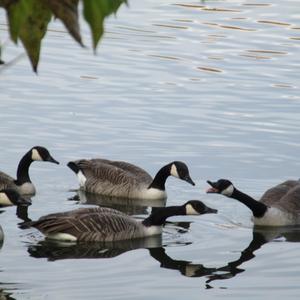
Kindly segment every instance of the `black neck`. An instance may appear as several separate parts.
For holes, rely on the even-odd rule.
[[[170,164],[161,168],[158,172],[154,178],[152,182],[148,188],[149,189],[151,188],[155,188],[164,191],[165,189],[165,183],[167,179],[170,174],[170,168],[171,168]]]
[[[27,182],[31,182],[28,171],[30,166],[33,161],[31,157],[31,150],[25,154],[20,161],[18,166],[17,173],[17,180],[15,181],[17,185],[22,185],[22,184]]]
[[[266,205],[261,202],[258,201],[236,189],[235,188],[231,196],[230,197],[235,199],[239,201],[245,205],[250,209],[252,210],[254,217],[263,217],[268,208]]]
[[[145,219],[142,223],[146,226],[151,226],[153,225],[158,226],[163,225],[168,217],[179,215],[185,215],[186,211],[184,206],[168,206],[170,207],[165,207],[157,208],[151,213],[149,217]]]

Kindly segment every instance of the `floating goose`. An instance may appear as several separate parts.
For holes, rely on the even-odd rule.
[[[26,199],[20,196],[20,194],[14,190],[10,189],[3,189],[5,190],[0,190],[0,205],[1,207],[6,206],[11,206],[15,205],[20,206],[26,205],[25,206],[31,205],[31,201],[30,199]]]
[[[165,199],[167,196],[165,189],[165,182],[170,175],[186,181],[194,186],[195,184],[190,177],[188,168],[185,163],[178,161],[172,162],[161,168],[153,179],[146,171],[139,167],[129,163],[121,161],[113,161],[102,159],[93,159],[89,160],[82,160],[72,161],[68,163],[68,167],[76,173],[78,177],[80,187],[83,191],[110,196],[119,197],[139,199],[147,199],[151,200],[160,199]]]
[[[266,191],[259,201],[256,200],[235,188],[233,184],[228,179],[221,179],[216,182],[206,181],[212,186],[206,191],[209,193],[218,193],[237,200],[247,206],[252,212],[255,225],[268,226],[287,226],[300,224],[300,181],[292,180],[288,180]]]
[[[31,181],[29,175],[29,167],[33,161],[46,161],[54,163],[59,164],[50,154],[46,148],[39,146],[35,146],[26,153],[22,158],[19,163],[17,171],[17,179],[15,179],[5,173],[0,171],[0,189],[12,189],[16,191],[22,195],[27,194],[34,195],[36,191],[34,186]]]
[[[102,207],[85,208],[81,208],[71,211],[51,214],[40,218],[39,220],[26,223],[21,226],[22,228],[35,227],[50,239],[69,241],[80,241],[107,242],[140,238],[162,234],[162,226],[168,217],[179,215],[198,215],[208,213],[215,213],[218,211],[208,207],[200,201],[195,200],[191,200],[180,206],[175,206],[156,208],[145,220],[141,221],[136,220],[129,216],[121,212],[114,209]]]

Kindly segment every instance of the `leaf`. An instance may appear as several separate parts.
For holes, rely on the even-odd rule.
[[[41,1],[37,0],[21,0],[17,1],[6,1],[7,3],[6,7],[9,24],[11,38],[16,44],[19,38],[22,42],[30,59],[33,69],[36,73],[40,54],[41,42],[47,30],[48,24],[51,18],[51,12]]]
[[[24,1],[9,1],[5,0],[7,1],[3,1],[5,7],[7,11],[7,16],[9,24],[10,35],[12,40],[16,43],[17,43],[20,29],[27,16],[29,12],[28,2]]]
[[[121,4],[127,1],[121,0],[83,0],[83,12],[85,20],[87,21],[90,27],[92,33],[93,45],[94,50],[96,50],[98,43],[104,32],[104,18],[117,11]]]
[[[56,17],[61,20],[67,29],[68,31],[77,42],[82,46],[84,46],[81,39],[79,22],[78,21],[78,4],[79,0],[43,0],[43,1],[51,10]]]

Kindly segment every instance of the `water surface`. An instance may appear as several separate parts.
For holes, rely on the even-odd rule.
[[[115,246],[113,251],[99,245],[89,246],[61,245],[45,243],[42,236],[34,230],[23,231],[16,225],[23,221],[16,216],[16,208],[6,208],[0,216],[5,237],[0,254],[0,293],[14,299],[164,299],[200,298],[257,299],[275,298],[279,296],[295,300],[299,295],[299,233],[297,228],[276,232],[253,231],[249,211],[239,203],[221,196],[205,194],[206,179],[229,178],[242,190],[258,198],[268,188],[288,178],[299,178],[299,131],[300,123],[299,66],[300,11],[298,1],[184,1],[133,0],[120,8],[116,16],[106,20],[106,31],[96,56],[92,56],[92,49],[80,49],[57,20],[53,23],[44,41],[38,77],[32,73],[27,58],[22,58],[13,66],[0,72],[1,170],[14,175],[20,157],[34,145],[45,145],[61,164],[33,163],[30,173],[38,191],[27,216],[34,219],[51,212],[67,210],[86,205],[86,201],[68,200],[76,195],[69,191],[77,188],[76,178],[65,165],[69,160],[99,156],[129,161],[143,167],[153,175],[163,165],[176,159],[188,163],[196,188],[170,177],[167,183],[169,205],[179,205],[190,199],[199,199],[219,210],[219,214],[196,217],[174,217],[167,225],[161,238],[142,244],[127,244],[122,248]],[[146,205],[124,204],[117,202],[105,204],[122,209],[140,218],[151,211]],[[2,59],[9,61],[24,51],[7,42]],[[2,42],[8,34],[4,13],[0,13],[0,32]],[[89,44],[89,28],[82,26],[86,44]]]

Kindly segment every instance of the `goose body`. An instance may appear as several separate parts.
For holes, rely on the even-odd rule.
[[[292,180],[288,180],[266,191],[261,198],[260,201],[258,201],[234,187],[230,181],[225,179],[221,179],[216,182],[207,181],[212,187],[206,192],[211,193],[219,193],[231,198],[233,198],[239,201],[251,209],[253,216],[252,218],[255,225],[266,226],[283,226],[300,225],[300,181]]]
[[[68,163],[69,168],[76,173],[79,181],[80,189],[81,189],[87,192],[99,194],[116,197],[139,199],[147,199],[151,200],[160,199],[165,199],[167,196],[165,189],[165,182],[170,175],[186,181],[193,185],[195,185],[190,176],[188,168],[183,162],[175,161],[161,168],[153,179],[146,171],[139,167],[127,162],[119,161],[114,161],[103,159],[92,159],[88,160],[81,160],[73,161]]]
[[[157,208],[151,213],[149,217],[142,221],[137,220],[115,209],[101,207],[89,208],[82,208],[67,212],[51,214],[40,218],[39,220],[27,223],[23,228],[31,227],[35,227],[50,239],[69,241],[78,241],[109,242],[114,241],[136,239],[161,234],[163,225],[168,217],[179,215],[198,215],[206,213],[215,213],[217,211],[206,206],[201,202],[196,200],[191,200],[183,205]]]
[[[26,206],[31,205],[31,201],[32,200],[23,198],[19,193],[14,190],[10,189],[2,189],[4,190],[0,190],[0,207],[11,206],[15,205],[20,206]]]
[[[17,192],[22,195],[33,195],[37,192],[29,176],[29,167],[33,161],[46,161],[54,163],[59,164],[50,154],[46,148],[39,146],[35,146],[26,153],[22,158],[19,163],[17,171],[17,178],[15,179],[9,175],[5,173],[0,171],[0,189],[11,189]]]

